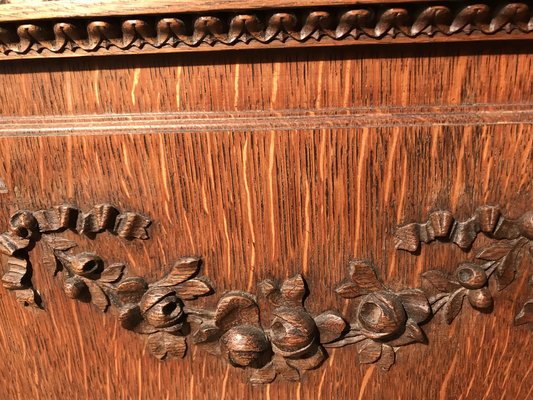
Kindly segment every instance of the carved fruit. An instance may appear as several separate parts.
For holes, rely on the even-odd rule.
[[[519,229],[522,235],[531,240],[533,240],[533,211],[529,211],[522,216],[519,221]]]
[[[357,316],[363,334],[368,337],[374,339],[382,339],[393,335],[401,330],[405,325],[407,318],[404,308],[400,299],[396,294],[386,291],[378,291],[365,296],[361,302],[358,309]]]
[[[313,343],[317,335],[317,328],[313,319],[303,308],[298,309],[282,307],[275,310],[271,326],[271,337],[273,345],[285,356],[296,356],[305,352]]]
[[[249,325],[239,325],[230,329],[221,337],[220,342],[222,346],[222,350],[227,356],[232,365],[240,367],[246,367],[250,366],[261,367],[262,354],[269,349],[270,345],[266,336],[260,328]]]
[[[38,224],[31,211],[19,211],[11,216],[9,229],[16,235],[23,238],[30,238],[38,229]]]
[[[464,263],[459,266],[456,273],[457,277],[460,284],[464,287],[468,289],[477,289],[481,288],[486,285],[488,278],[485,272],[485,270],[478,265],[470,263]]]
[[[168,328],[177,325],[182,319],[184,315],[183,308],[183,304],[172,289],[157,287],[146,292],[142,298],[140,304],[140,310],[144,319],[151,325],[156,328]]]
[[[86,277],[102,272],[103,268],[103,262],[101,258],[95,254],[89,253],[81,253],[74,257],[70,261],[70,267],[75,274]]]
[[[80,298],[84,293],[87,289],[86,284],[81,280],[75,277],[69,277],[64,282],[64,291],[70,298],[75,299]]]
[[[492,296],[488,287],[486,287],[476,290],[468,290],[468,299],[470,303],[474,308],[481,309],[487,309],[493,305],[493,300]]]

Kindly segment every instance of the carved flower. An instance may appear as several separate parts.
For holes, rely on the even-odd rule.
[[[163,330],[169,332],[174,332],[181,329],[184,317],[183,304],[181,300],[173,289],[162,287],[155,287],[148,290],[141,299],[139,306],[141,315],[146,322],[157,330]]]
[[[180,357],[184,356],[186,349],[185,339],[181,335],[187,317],[184,307],[184,300],[192,300],[210,293],[212,289],[209,283],[202,277],[197,277],[201,263],[200,259],[192,257],[182,259],[175,263],[170,272],[162,279],[149,286],[142,277],[134,277],[123,279],[117,286],[116,291],[118,298],[123,304],[120,310],[120,320],[123,327],[144,334],[148,334],[148,348],[153,355],[160,359],[173,356]]]
[[[360,363],[372,363],[376,362],[384,369],[389,369],[394,362],[395,356],[393,348],[416,342],[425,342],[425,335],[418,325],[427,320],[431,313],[431,309],[427,299],[423,292],[418,289],[406,289],[396,293],[386,287],[380,282],[372,265],[365,261],[357,261],[350,262],[349,271],[350,278],[342,282],[336,289],[337,293],[346,299],[361,298],[356,309],[356,321],[352,326],[345,343],[357,343]]]
[[[303,305],[306,292],[306,286],[303,277],[299,274],[284,281],[281,286],[270,280],[261,283],[261,289],[271,304],[277,307],[273,310],[269,333],[274,354],[272,361],[260,370],[254,372],[251,377],[252,383],[267,383],[273,381],[278,373],[288,380],[298,380],[302,371],[317,368],[327,356],[322,345],[337,340],[347,329],[347,324],[336,311],[327,311],[314,318],[308,312]]]
[[[234,291],[224,294],[219,300],[213,317],[203,324],[199,328],[193,335],[193,343],[203,344],[207,351],[213,354],[224,355],[233,366],[259,368],[263,367],[270,358],[271,354],[271,344],[260,324],[259,309],[255,297],[245,292]]]

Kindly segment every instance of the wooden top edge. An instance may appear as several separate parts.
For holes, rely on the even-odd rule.
[[[212,0],[194,1],[190,0],[164,1],[158,1],[142,0],[126,2],[120,0],[102,1],[80,0],[30,1],[17,1],[16,3],[0,4],[0,22],[32,21],[48,19],[69,18],[92,18],[100,16],[114,17],[152,14],[201,13],[228,11],[251,10],[284,9],[288,8],[346,6],[366,4],[425,3],[435,2],[438,0],[308,0],[304,1],[288,0],[270,0],[262,2],[253,2],[249,0],[228,0],[220,1]]]

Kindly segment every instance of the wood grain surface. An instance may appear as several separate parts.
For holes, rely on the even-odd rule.
[[[481,237],[470,254],[441,241],[426,245],[415,255],[394,250],[393,231],[402,223],[426,220],[431,210],[448,209],[459,218],[468,218],[479,204],[498,204],[511,219],[533,208],[532,187],[533,132],[531,115],[491,125],[466,116],[457,124],[426,124],[423,116],[407,125],[388,126],[351,123],[336,128],[334,111],[342,108],[387,107],[392,118],[420,106],[475,112],[475,108],[531,110],[533,96],[531,74],[533,58],[526,42],[501,47],[437,45],[412,47],[323,49],[319,51],[237,52],[209,55],[14,62],[0,65],[0,122],[13,124],[19,116],[47,124],[46,116],[83,116],[75,136],[51,128],[46,135],[35,135],[30,123],[13,135],[6,127],[0,138],[0,178],[5,188],[0,193],[0,229],[5,230],[10,213],[22,208],[39,209],[70,201],[85,209],[103,201],[150,216],[154,222],[147,242],[125,242],[108,235],[78,241],[83,248],[96,251],[111,262],[125,261],[134,274],[157,280],[177,257],[199,255],[206,261],[202,272],[211,277],[217,295],[197,301],[211,307],[222,293],[232,289],[256,291],[259,280],[272,277],[282,279],[302,272],[312,293],[305,306],[314,313],[333,307],[353,316],[350,304],[335,295],[334,286],[345,277],[349,259],[370,258],[390,287],[418,286],[420,273],[434,268],[454,270],[457,263],[473,256],[484,241]],[[355,348],[333,349],[322,368],[306,373],[300,383],[277,382],[263,386],[249,386],[242,372],[192,346],[184,360],[161,362],[151,357],[137,335],[120,328],[115,315],[101,314],[94,306],[68,299],[54,276],[40,264],[40,247],[31,252],[35,268],[34,281],[46,300],[44,310],[23,309],[7,291],[0,288],[0,381],[3,398],[228,399],[234,398],[467,399],[530,398],[533,385],[530,329],[512,326],[517,307],[527,299],[527,267],[505,291],[496,293],[493,313],[480,313],[466,307],[450,326],[441,323],[424,326],[430,342],[401,349],[389,373],[358,363]],[[142,119],[143,113],[172,113],[172,118],[203,112],[226,113],[225,128],[190,132],[149,126],[134,136],[115,124],[93,126],[88,115],[119,114],[116,118]],[[266,125],[230,127],[230,114],[263,110],[279,115],[280,119]],[[293,110],[331,114],[311,127],[302,127],[290,116]]]
[[[54,18],[83,18],[95,16],[128,16],[142,14],[185,13],[246,10],[275,9],[321,6],[346,6],[350,5],[383,3],[387,4],[406,3],[401,0],[389,0],[385,1],[373,0],[331,0],[326,2],[322,0],[308,0],[303,4],[295,0],[271,0],[259,3],[246,0],[227,0],[221,1],[205,0],[200,2],[188,0],[172,1],[158,1],[138,0],[125,3],[118,0],[107,1],[75,0],[35,1],[29,0],[7,0],[4,5],[0,0],[0,21],[5,22]],[[436,0],[409,0],[409,3],[430,2],[436,2]]]

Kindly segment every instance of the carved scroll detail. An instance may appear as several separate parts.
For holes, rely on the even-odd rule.
[[[247,47],[270,46],[294,43],[300,46],[313,43],[344,42],[378,42],[384,39],[399,41],[427,40],[431,38],[461,36],[466,40],[471,40],[477,35],[501,39],[511,34],[526,38],[533,32],[533,12],[528,4],[500,2],[488,4],[458,5],[448,1],[442,4],[408,5],[383,7],[379,5],[347,8],[326,7],[318,9],[273,10],[248,14],[228,13],[217,13],[195,16],[186,14],[156,18],[144,15],[128,19],[104,19],[85,22],[75,19],[58,20],[19,24],[5,24],[0,27],[0,56],[5,58],[24,57],[28,58],[45,56],[107,54],[131,52],[188,51],[233,47],[239,45]]]
[[[102,204],[85,213],[73,206],[63,205],[35,212],[19,211],[12,216],[9,223],[9,231],[0,235],[0,250],[7,258],[7,270],[2,279],[4,287],[15,292],[18,300],[25,305],[41,306],[40,297],[31,284],[32,271],[29,252],[40,239],[46,252],[43,261],[54,274],[61,272],[64,290],[68,297],[92,303],[103,312],[116,308],[123,328],[147,336],[148,350],[159,359],[184,356],[187,348],[186,337],[206,351],[223,358],[234,367],[245,369],[250,382],[256,384],[270,383],[278,376],[296,382],[305,371],[319,367],[327,356],[327,349],[355,344],[360,364],[375,363],[386,371],[395,363],[397,350],[405,345],[428,342],[422,326],[432,321],[438,321],[437,314],[441,314],[448,325],[457,317],[466,301],[476,310],[490,311],[493,305],[492,280],[498,290],[503,290],[514,280],[523,257],[533,258],[533,210],[514,220],[501,216],[498,206],[479,207],[472,217],[460,223],[447,211],[437,211],[431,214],[427,222],[408,224],[396,229],[396,248],[416,251],[419,245],[436,239],[447,240],[467,250],[480,232],[495,240],[477,252],[475,259],[460,263],[453,274],[444,270],[430,270],[421,275],[422,287],[394,290],[381,281],[372,263],[365,260],[353,260],[348,266],[348,277],[336,286],[336,293],[350,302],[354,317],[353,321],[336,310],[326,310],[317,315],[310,313],[304,305],[308,291],[304,277],[296,275],[281,282],[269,279],[258,284],[261,297],[242,291],[228,291],[220,297],[214,309],[194,307],[193,300],[214,292],[208,278],[198,276],[202,260],[196,257],[186,257],[178,260],[164,277],[153,283],[146,282],[144,278],[129,275],[125,263],[108,264],[98,254],[74,251],[79,244],[58,235],[67,229],[92,237],[105,231],[127,240],[147,239],[150,219],[135,212],[121,212],[111,205]],[[533,299],[528,299],[515,316],[516,325],[533,323]],[[529,283],[533,290],[533,275]]]

